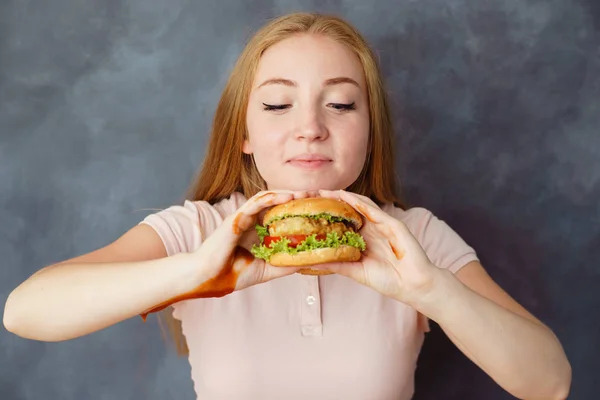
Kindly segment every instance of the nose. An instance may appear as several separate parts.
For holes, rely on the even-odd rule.
[[[313,110],[307,110],[303,113],[301,113],[295,132],[296,139],[301,140],[313,141],[324,140],[328,137],[328,132],[326,127],[322,118],[317,110],[311,109]]]

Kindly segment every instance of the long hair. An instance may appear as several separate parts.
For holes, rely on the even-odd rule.
[[[242,143],[247,136],[246,123],[246,109],[255,73],[261,56],[266,49],[280,41],[296,34],[308,34],[325,35],[350,48],[358,57],[362,65],[366,81],[369,107],[370,129],[366,162],[358,178],[347,190],[369,197],[378,204],[391,203],[399,207],[404,207],[398,195],[394,159],[393,129],[387,96],[376,58],[363,36],[351,25],[339,17],[312,13],[293,13],[272,20],[265,25],[250,39],[237,61],[223,91],[214,115],[206,157],[185,198],[195,201],[202,200],[214,204],[236,192],[242,193],[248,198],[267,187],[255,165],[253,157],[242,152]],[[188,355],[188,349],[178,321],[173,318],[170,306],[162,314],[180,355]]]

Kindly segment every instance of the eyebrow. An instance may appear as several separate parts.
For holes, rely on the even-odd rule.
[[[291,87],[298,87],[297,83],[291,80],[282,78],[273,78],[265,81],[258,86],[258,88],[269,85],[279,84]],[[354,80],[348,77],[337,77],[335,78],[330,78],[325,81],[324,86],[330,86],[347,83],[354,85],[360,88],[359,84]]]

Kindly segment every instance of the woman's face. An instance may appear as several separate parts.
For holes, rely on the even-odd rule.
[[[272,46],[262,55],[252,87],[247,110],[248,139],[243,142],[243,153],[253,154],[258,169],[270,190],[283,189],[295,190],[344,189],[351,185],[359,176],[366,159],[369,134],[369,114],[366,84],[361,63],[352,51],[329,37],[305,34],[291,37]]]

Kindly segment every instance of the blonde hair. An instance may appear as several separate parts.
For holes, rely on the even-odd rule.
[[[348,23],[339,17],[312,13],[293,13],[273,19],[261,28],[249,41],[237,61],[221,95],[213,120],[207,155],[196,178],[190,188],[187,197],[191,200],[203,200],[213,204],[228,197],[235,192],[241,192],[248,198],[260,191],[266,189],[266,185],[255,165],[252,157],[242,152],[242,144],[246,136],[246,109],[255,73],[262,53],[272,45],[295,34],[310,34],[325,35],[350,48],[358,57],[362,65],[366,81],[369,104],[370,130],[367,159],[359,177],[347,190],[369,197],[378,204],[391,203],[399,207],[404,207],[396,192],[397,187],[393,151],[393,130],[388,101],[376,58],[362,35]],[[179,354],[184,355],[189,353],[179,322],[172,317],[172,308],[167,308],[161,317],[167,324]]]

